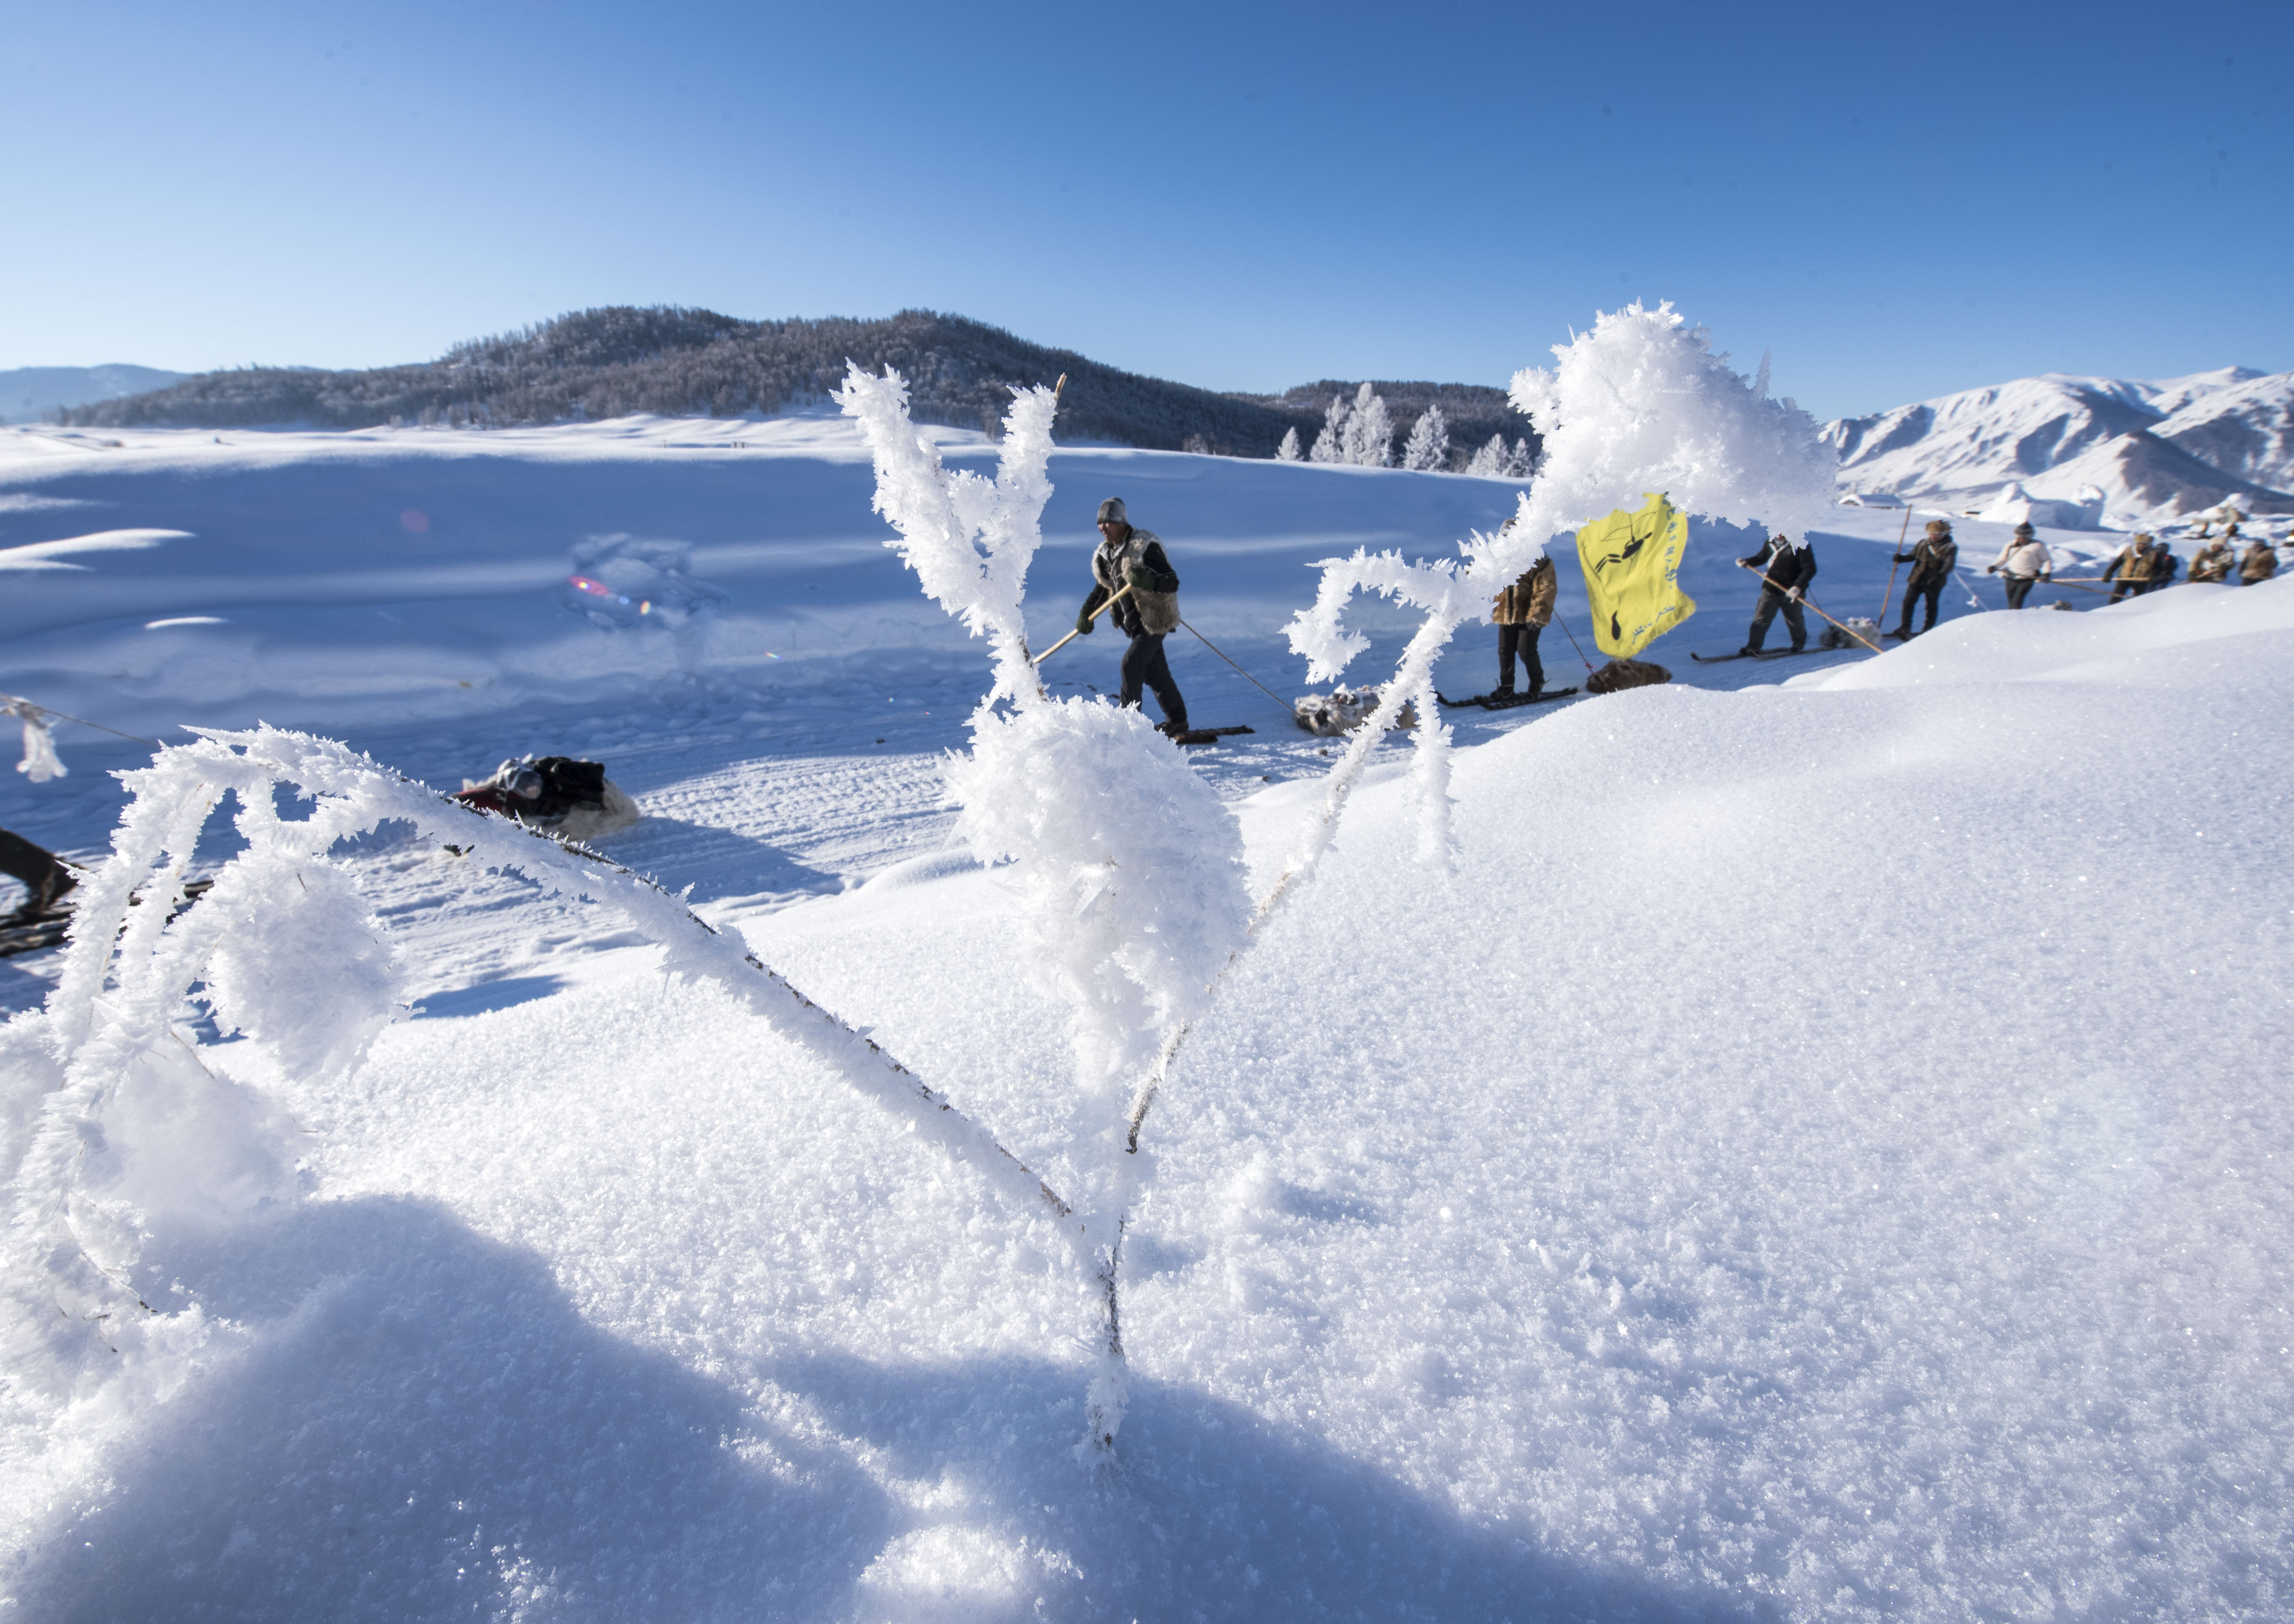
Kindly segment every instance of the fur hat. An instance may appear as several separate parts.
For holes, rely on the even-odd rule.
[[[1951,533],[1951,524],[1948,519],[1932,519],[1926,523],[1925,530],[1930,534],[1942,533],[1947,534]]]
[[[1127,524],[1127,511],[1123,498],[1110,497],[1102,501],[1098,509],[1096,524]]]
[[[2034,537],[2036,532],[2032,524],[2027,521],[2019,524],[2015,526],[2013,532],[2015,536],[2028,538]]]
[[[2156,540],[2151,532],[2139,531],[2133,533],[2131,540],[2134,543],[2140,544],[2148,543]]]

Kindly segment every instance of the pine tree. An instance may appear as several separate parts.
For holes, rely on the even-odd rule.
[[[1294,426],[1287,431],[1275,453],[1277,459],[1287,462],[1299,462],[1302,459],[1299,437]]]
[[[1447,471],[1450,455],[1450,442],[1447,425],[1438,403],[1431,403],[1415,423],[1404,447],[1402,467],[1410,471],[1436,472]]]
[[[1503,435],[1500,434],[1492,435],[1490,440],[1473,454],[1464,472],[1470,476],[1498,478],[1506,476],[1509,449]]]
[[[1392,466],[1393,423],[1383,398],[1375,394],[1370,382],[1363,383],[1346,424],[1342,460],[1358,466],[1382,467]]]
[[[1334,464],[1346,461],[1346,448],[1349,409],[1343,396],[1334,396],[1327,411],[1325,426],[1318,435],[1310,453],[1310,460],[1316,463]]]
[[[1535,470],[1535,454],[1525,437],[1517,440],[1507,454],[1504,469],[1504,477],[1527,480]]]

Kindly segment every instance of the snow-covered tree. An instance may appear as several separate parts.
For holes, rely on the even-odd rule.
[[[1404,446],[1402,465],[1406,470],[1424,472],[1447,471],[1450,455],[1450,442],[1447,425],[1438,403],[1431,403],[1416,422]]]
[[[1516,440],[1507,453],[1503,473],[1506,478],[1528,479],[1535,471],[1536,455],[1525,436]]]
[[[1342,460],[1358,466],[1382,467],[1392,466],[1393,420],[1384,400],[1375,394],[1370,382],[1363,383],[1346,423]]]
[[[1464,471],[1467,475],[1478,477],[1499,478],[1507,476],[1509,449],[1503,434],[1493,434],[1488,442],[1474,452]]]
[[[1345,453],[1346,424],[1350,410],[1343,396],[1334,396],[1327,410],[1325,426],[1317,437],[1309,455],[1311,461],[1326,464],[1340,463],[1348,460]]]
[[[1275,453],[1277,459],[1287,462],[1297,462],[1302,460],[1302,451],[1297,429],[1294,426],[1288,429]]]

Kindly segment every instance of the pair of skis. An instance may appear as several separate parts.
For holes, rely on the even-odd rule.
[[[1500,710],[1553,701],[1575,694],[1580,692],[1574,686],[1554,689],[1547,689],[1533,694],[1511,694],[1497,692],[1453,700],[1436,693],[1436,698],[1443,707],[1454,709],[1472,706],[1492,710]]]
[[[1720,663],[1745,658],[1769,661],[1805,654],[1835,651],[1810,648],[1763,651],[1749,654],[1744,651],[1728,654],[1710,656],[1692,652],[1690,656],[1693,661],[1704,663]]]
[[[1168,735],[1174,743],[1184,746],[1215,744],[1223,737],[1255,733],[1255,729],[1248,725],[1202,729],[1193,729],[1183,733]]]

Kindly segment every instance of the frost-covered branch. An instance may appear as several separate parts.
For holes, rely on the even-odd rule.
[[[988,636],[995,652],[996,686],[988,697],[1025,705],[1045,699],[1045,691],[1029,660],[1021,611],[1027,572],[1040,541],[1039,516],[1052,491],[1047,472],[1056,393],[1038,386],[1016,390],[1005,419],[997,477],[992,482],[969,471],[948,472],[938,451],[909,421],[907,382],[890,367],[878,378],[852,364],[834,399],[858,425],[871,450],[878,482],[872,505],[897,532],[893,545],[930,596],[976,636]]]
[[[475,810],[388,772],[334,742],[267,727],[245,733],[207,733],[123,777],[134,799],[114,837],[112,856],[82,886],[62,976],[47,1011],[65,1084],[46,1097],[20,1173],[16,1238],[38,1246],[43,1228],[65,1210],[72,1161],[97,1128],[103,1102],[128,1068],[164,1037],[194,983],[204,981],[220,1022],[258,1037],[298,1068],[317,1074],[348,1071],[399,1011],[402,987],[378,931],[331,849],[387,821],[404,822],[482,867],[521,873],[545,892],[608,905],[666,951],[665,971],[723,986],[823,1067],[909,1123],[919,1134],[978,1170],[1019,1206],[1049,1219],[1083,1258],[1090,1241],[1069,1204],[984,1130],[862,1033],[844,1024],[655,883],[593,854]],[[167,918],[199,830],[225,794],[236,800],[248,849],[223,868],[207,896],[171,924]],[[273,786],[288,785],[316,804],[307,819],[281,819],[273,806]]]

